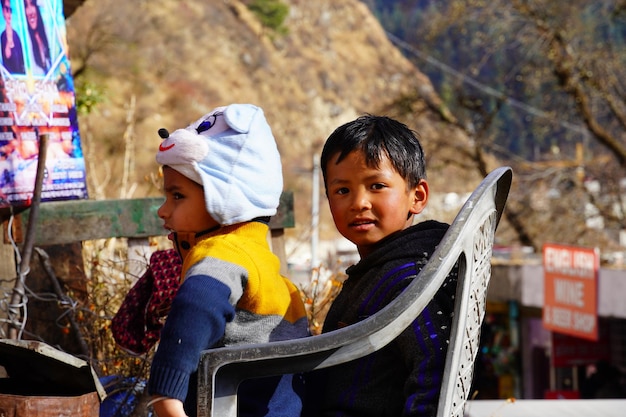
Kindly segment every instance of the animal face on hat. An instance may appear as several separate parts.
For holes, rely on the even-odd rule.
[[[220,225],[229,225],[251,220],[257,217],[273,216],[276,212],[283,186],[281,160],[273,135],[261,108],[248,104],[232,104],[228,106],[216,108],[184,129],[178,129],[170,134],[164,129],[159,129],[159,134],[163,139],[156,156],[157,163],[170,167],[203,186],[207,211]]]

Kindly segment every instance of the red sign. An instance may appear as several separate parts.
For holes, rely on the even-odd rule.
[[[543,323],[544,327],[550,330],[578,337],[596,341],[598,337],[597,298],[597,286],[599,266],[599,258],[598,253],[595,249],[553,244],[545,244],[543,250],[544,282],[544,296]]]
[[[593,341],[570,336],[559,333],[552,333],[552,364],[556,367],[567,367],[597,363],[598,361],[610,359],[610,338],[608,326],[600,326],[598,341]]]
[[[544,399],[551,399],[555,400],[562,399],[580,399],[580,392],[572,390],[546,390],[544,393]]]

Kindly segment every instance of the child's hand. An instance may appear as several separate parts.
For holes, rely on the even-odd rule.
[[[188,417],[184,411],[183,404],[180,400],[172,398],[166,398],[160,399],[154,398],[158,400],[152,404],[153,409],[157,417]]]

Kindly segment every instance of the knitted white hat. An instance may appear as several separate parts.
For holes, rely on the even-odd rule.
[[[208,213],[220,224],[224,226],[251,220],[258,217],[275,215],[283,185],[281,161],[275,140],[261,108],[248,104],[232,104],[225,107],[218,107],[186,128],[174,131],[171,135],[164,129],[159,129],[159,134],[163,139],[156,156],[157,163],[170,167],[203,186]]]

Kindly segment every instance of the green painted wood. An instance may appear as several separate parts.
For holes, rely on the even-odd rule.
[[[95,239],[118,237],[133,237],[137,238],[162,235],[166,234],[161,221],[157,215],[157,211],[162,201],[161,197],[141,199],[107,200],[76,200],[41,203],[36,225],[35,240],[35,245],[45,245],[62,244]],[[30,209],[22,213],[24,217],[24,228],[29,223]]]
[[[75,200],[41,203],[37,224],[35,245],[49,245],[70,243],[80,241],[115,237],[138,238],[163,235],[167,233],[163,226],[163,221],[157,216],[157,211],[163,201],[162,197],[151,198],[108,200]],[[271,219],[270,226],[273,230],[294,227],[293,198],[293,192],[284,192],[281,197],[278,213]],[[28,224],[30,210],[26,210],[22,213],[24,227]]]

